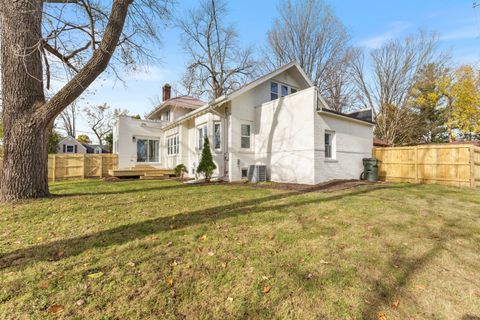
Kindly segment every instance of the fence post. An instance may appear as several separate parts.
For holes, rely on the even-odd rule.
[[[52,156],[53,159],[52,168],[53,166],[52,170],[53,172],[52,177],[52,181],[55,182],[56,180],[56,156],[54,153]]]
[[[471,145],[469,149],[470,153],[470,186],[471,188],[475,188],[476,184],[475,169],[475,146],[473,145]]]
[[[419,183],[418,175],[419,177],[418,170],[418,146],[415,146],[414,149],[414,154],[415,160],[414,158],[415,177],[415,183]]]
[[[100,178],[104,177],[103,176],[103,154],[99,154],[100,160]]]
[[[86,155],[84,154],[83,153],[82,169],[82,179],[85,179],[86,163]]]

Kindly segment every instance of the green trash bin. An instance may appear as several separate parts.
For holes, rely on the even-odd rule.
[[[373,158],[363,158],[364,171],[362,174],[361,179],[364,180],[371,181],[373,182],[378,181],[378,166],[379,162],[377,159]]]

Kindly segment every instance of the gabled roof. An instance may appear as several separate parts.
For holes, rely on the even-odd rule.
[[[88,153],[94,153],[96,148],[100,148],[102,151],[102,153],[110,153],[110,151],[104,146],[97,144],[90,144],[82,143],[82,144],[86,149]]]
[[[269,80],[286,71],[291,68],[296,68],[308,86],[310,87],[314,86],[312,82],[298,63],[297,61],[293,61],[265,75],[260,77],[252,82],[248,83],[236,90],[231,93],[217,98],[197,109],[181,117],[167,125],[165,128],[169,128],[174,126],[181,122],[186,120],[194,116],[205,112],[211,108],[215,106],[228,101],[256,87]]]
[[[150,117],[159,111],[169,106],[172,107],[179,107],[192,110],[198,109],[200,107],[206,104],[207,103],[203,101],[194,97],[188,96],[178,96],[180,97],[175,97],[165,101],[154,109],[154,110],[147,115],[146,118]]]

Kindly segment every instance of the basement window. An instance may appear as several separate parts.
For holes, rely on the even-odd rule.
[[[246,179],[248,176],[248,168],[242,168],[241,171],[241,177],[242,179]]]

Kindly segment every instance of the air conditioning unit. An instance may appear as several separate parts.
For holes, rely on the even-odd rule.
[[[253,183],[260,182],[266,182],[267,180],[267,169],[266,165],[250,165],[248,171],[248,181]]]

